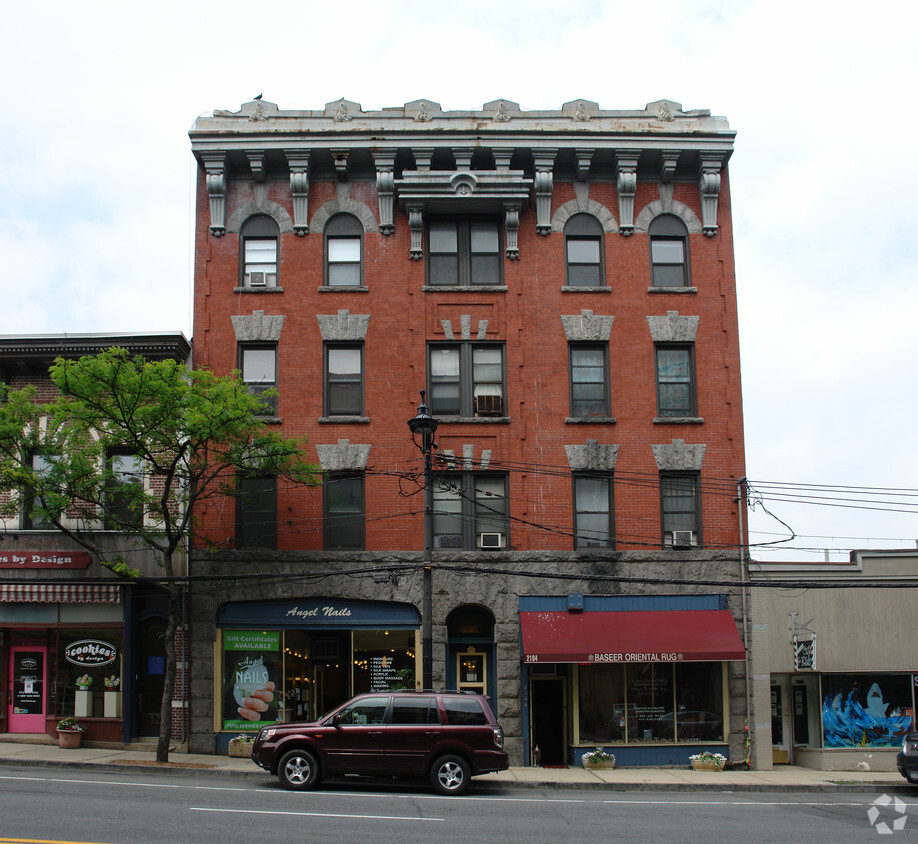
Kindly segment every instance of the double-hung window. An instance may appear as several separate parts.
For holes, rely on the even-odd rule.
[[[575,418],[608,417],[610,412],[608,365],[608,344],[593,344],[571,343],[569,347],[570,367],[570,394],[571,416]]]
[[[659,417],[697,417],[693,344],[657,344],[655,348],[657,403]]]
[[[579,287],[599,287],[605,285],[603,253],[603,229],[597,218],[589,214],[574,214],[565,224],[564,233],[566,268],[566,282],[568,286]]]
[[[349,214],[339,214],[331,218],[325,227],[325,285],[331,287],[359,287],[363,284],[362,270],[363,226],[357,218]]]
[[[613,486],[611,473],[578,473],[573,476],[575,548],[614,548],[614,523]]]
[[[686,548],[701,545],[701,521],[700,482],[698,474],[694,472],[675,473],[671,472],[661,472],[660,479],[662,540],[664,547]]]
[[[669,214],[656,217],[651,223],[648,230],[650,238],[652,281],[653,286],[662,287],[682,287],[690,285],[687,230],[681,219]]]
[[[142,462],[136,455],[128,453],[112,453],[109,458],[109,477],[106,495],[106,512],[108,524],[115,529],[141,525],[143,520],[144,471]]]
[[[236,547],[243,549],[257,548],[266,549],[276,549],[277,539],[277,481],[275,476],[247,476],[239,479],[237,506]]]
[[[500,225],[497,220],[468,218],[442,219],[433,218],[429,223],[427,257],[428,285],[470,286],[475,285],[500,285],[502,278],[501,241]]]
[[[256,215],[245,222],[240,231],[241,250],[240,273],[240,286],[253,289],[273,288],[278,286],[278,225],[273,219],[265,215]]]
[[[24,507],[23,522],[25,529],[41,530],[54,528],[52,518],[60,518],[61,510],[56,506],[61,497],[54,487],[52,477],[55,470],[56,455],[45,453],[32,453],[31,458],[31,468],[36,481],[35,487],[26,490],[24,497]]]
[[[363,348],[363,344],[336,344],[328,343],[325,347],[325,416],[362,416],[364,411]]]
[[[263,415],[274,417],[277,413],[277,346],[272,344],[253,344],[240,347],[239,351],[241,372],[243,381],[251,394],[261,397],[263,408]]]
[[[324,494],[324,550],[364,550],[365,544],[364,473],[331,473],[325,479],[323,490]]]
[[[508,547],[509,520],[507,502],[507,477],[499,473],[450,473],[440,475],[436,478],[433,489],[433,547],[440,549],[473,550],[498,550]]]
[[[433,414],[473,417],[506,417],[504,347],[503,343],[460,343],[430,344],[429,349],[429,387],[431,410]]]

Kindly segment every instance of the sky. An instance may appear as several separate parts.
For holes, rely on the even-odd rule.
[[[501,97],[528,109],[556,109],[577,98],[596,101],[602,109],[636,109],[663,98],[725,116],[738,134],[730,168],[739,306],[752,555],[760,561],[845,561],[851,548],[915,548],[918,540],[918,449],[911,444],[918,407],[913,351],[918,309],[918,120],[913,89],[918,76],[918,4],[879,0],[869,6],[808,0],[659,0],[652,4],[603,0],[467,2],[454,6],[425,2],[352,0],[346,8],[317,2],[164,0],[155,4],[46,0],[9,9],[0,38],[0,249],[0,334],[191,330],[193,162],[187,133],[196,117],[214,109],[235,110],[259,93],[284,109],[320,109],[343,96],[372,111],[427,97],[448,110],[474,109]]]

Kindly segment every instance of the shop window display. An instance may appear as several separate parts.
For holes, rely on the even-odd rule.
[[[825,748],[870,747],[895,747],[900,744],[904,735],[914,728],[914,708],[912,675],[865,674],[847,674],[843,675],[822,675],[823,699],[822,714]]]
[[[123,635],[121,629],[96,628],[58,629],[56,650],[50,653],[49,676],[54,678],[53,691],[53,712],[55,716],[100,717],[113,717],[112,712],[106,714],[105,695],[106,691],[117,693],[121,687],[121,672],[123,653]]]
[[[592,744],[625,743],[723,741],[723,668],[721,663],[634,663],[626,665],[601,665],[581,666],[579,670],[579,742]]]
[[[355,694],[415,688],[415,634],[414,630],[306,631],[295,630],[281,631],[223,630],[223,702],[222,729],[226,731],[249,731],[274,722],[313,721]]]

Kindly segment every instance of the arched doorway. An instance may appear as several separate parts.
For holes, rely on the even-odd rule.
[[[446,672],[447,686],[452,689],[465,690],[488,695],[496,712],[497,693],[496,688],[497,676],[494,643],[494,616],[488,609],[477,605],[464,605],[453,610],[447,618],[447,668]]]

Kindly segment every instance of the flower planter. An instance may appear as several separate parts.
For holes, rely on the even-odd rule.
[[[80,746],[82,731],[78,730],[57,730],[59,745],[61,748],[70,749],[79,748]]]
[[[253,746],[253,742],[234,740],[229,741],[228,750],[228,755],[231,757],[246,758],[251,756]]]
[[[694,770],[699,771],[722,771],[724,768],[725,762],[700,760],[691,760],[691,765]]]
[[[109,690],[104,691],[104,717],[109,718],[120,718],[122,713],[121,694],[119,691]]]
[[[585,770],[594,770],[603,769],[608,770],[614,768],[615,763],[614,759],[590,761],[589,759],[582,759],[582,765]]]

